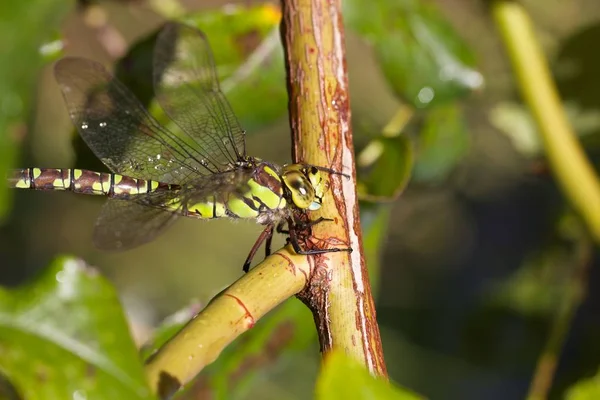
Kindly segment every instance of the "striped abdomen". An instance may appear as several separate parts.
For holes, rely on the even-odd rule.
[[[154,181],[133,178],[117,174],[96,172],[87,170],[75,169],[52,169],[29,168],[10,171],[7,179],[9,187],[22,189],[43,190],[63,190],[77,193],[95,195],[103,195],[116,198],[127,198],[132,195],[147,193],[152,191],[178,189],[179,186],[166,184]]]
[[[261,163],[252,170],[230,171],[205,177],[212,180],[212,184],[208,185],[202,181],[196,188],[193,183],[189,186],[182,186],[134,178],[128,176],[77,169],[51,169],[31,168],[11,171],[7,179],[9,187],[36,190],[61,190],[84,194],[99,195],[128,200],[131,196],[160,191],[173,191],[173,195],[164,197],[165,203],[148,203],[148,207],[159,207],[190,217],[208,219],[225,217],[236,218],[258,218],[260,223],[271,212],[287,207],[281,180],[276,171],[267,164]],[[146,204],[142,197],[140,204]],[[206,186],[211,187],[208,192]]]

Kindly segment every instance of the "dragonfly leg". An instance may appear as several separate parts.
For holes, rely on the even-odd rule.
[[[297,254],[304,255],[313,255],[329,253],[340,252],[346,252],[350,253],[354,250],[351,248],[336,248],[324,249],[320,249],[302,250],[300,247],[298,252],[296,250]]]
[[[291,243],[294,250],[297,254],[302,254],[303,251],[298,241],[298,239],[296,229],[295,230],[293,226],[292,228],[291,222],[288,222],[289,228],[289,237],[288,239],[290,243]]]
[[[353,252],[352,248],[341,248],[321,249],[317,249],[303,250],[299,243],[298,239],[297,230],[296,228],[300,226],[307,228],[324,221],[331,221],[331,219],[321,217],[316,220],[305,222],[301,222],[295,225],[292,220],[288,220],[288,225],[290,226],[289,235],[289,241],[292,245],[295,252],[300,255],[312,255],[345,251],[346,252]]]
[[[305,230],[319,223],[327,221],[334,221],[330,218],[320,217],[318,219],[311,221],[306,222],[304,221],[300,221],[294,222],[288,221],[288,224],[292,224],[294,228],[301,230]],[[284,220],[278,224],[276,229],[277,233],[289,235],[291,231],[283,229],[284,223]]]
[[[246,274],[249,271],[250,265],[258,249],[261,245],[263,241],[267,240],[267,245],[270,253],[270,244],[273,233],[273,224],[268,224],[265,228],[261,234],[260,234],[252,248],[243,266],[243,270]]]
[[[283,228],[286,222],[287,221],[281,221],[277,224],[276,231],[277,233],[282,234],[289,235],[289,227],[287,230]]]
[[[300,221],[296,223],[301,229],[307,229],[312,227],[322,222],[328,221],[332,221],[334,220],[330,218],[320,217],[318,219],[306,222],[304,221]]]
[[[270,233],[265,239],[265,258],[271,255],[271,247],[273,235],[273,225],[268,225],[272,228],[270,228]]]

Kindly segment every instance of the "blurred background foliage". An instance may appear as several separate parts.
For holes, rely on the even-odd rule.
[[[504,399],[525,397],[542,351],[555,342],[559,359],[551,398],[561,398],[578,380],[595,375],[600,359],[600,304],[597,254],[579,220],[569,208],[548,171],[531,116],[521,102],[507,61],[484,0],[344,0],[347,52],[365,248],[376,292],[378,315],[390,377],[399,384],[434,399]],[[51,62],[61,55],[80,55],[103,62],[113,70],[161,120],[167,122],[152,98],[150,57],[153,37],[166,17],[182,16],[206,32],[213,48],[223,89],[247,131],[248,154],[281,163],[289,162],[290,147],[283,56],[278,28],[280,14],[277,2],[169,1],[5,1],[0,6],[0,174],[12,167],[74,167],[106,170],[75,134],[52,75]],[[241,274],[241,265],[261,228],[254,223],[223,221],[182,221],[153,243],[125,253],[101,253],[91,246],[91,231],[103,199],[60,193],[9,192],[0,187],[0,283],[13,288],[45,270],[59,254],[74,254],[94,266],[116,286],[138,345],[153,337],[159,344],[179,324]],[[237,341],[181,397],[304,399],[313,389],[320,359],[311,314],[295,299],[290,299]],[[600,156],[600,84],[599,71],[600,13],[596,0],[524,0],[552,67],[572,123],[595,164]],[[16,316],[23,307],[13,289],[0,293],[0,310]],[[569,392],[575,398],[585,398],[589,382]],[[157,333],[152,331],[165,317],[184,309]],[[41,278],[39,291],[57,291]],[[1,345],[19,339],[7,334]],[[0,356],[1,371],[9,363]]]

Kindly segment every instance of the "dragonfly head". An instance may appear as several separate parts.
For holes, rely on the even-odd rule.
[[[323,195],[327,189],[327,182],[323,175],[316,167],[299,164],[284,165],[281,176],[284,184],[291,194],[291,199],[295,206],[301,209],[307,209],[312,211],[317,210],[321,207]]]

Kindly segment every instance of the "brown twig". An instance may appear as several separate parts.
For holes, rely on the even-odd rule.
[[[294,160],[330,168],[351,175],[350,179],[337,175],[330,176],[332,196],[327,196],[320,211],[311,216],[312,220],[321,216],[335,220],[314,226],[313,235],[306,246],[331,247],[352,247],[353,253],[330,253],[314,257],[315,268],[307,286],[299,297],[311,308],[316,323],[323,353],[334,347],[341,349],[364,364],[373,375],[387,376],[371,290],[363,253],[358,207],[351,126],[343,27],[340,0],[283,0],[282,5],[283,17],[282,34],[286,56],[288,79],[290,121],[294,146]]]

